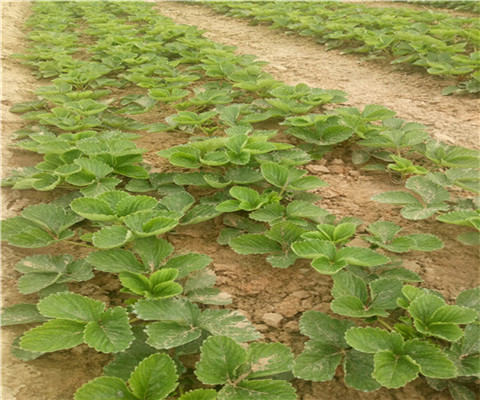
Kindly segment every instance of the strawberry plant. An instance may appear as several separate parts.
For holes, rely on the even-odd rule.
[[[78,259],[69,254],[30,254],[16,264],[19,292],[40,297],[36,304],[19,303],[3,309],[2,326],[37,324],[12,342],[12,354],[25,361],[82,345],[113,356],[103,375],[84,384],[74,395],[76,400],[113,398],[201,400],[234,399],[294,400],[297,394],[288,380],[295,377],[316,381],[330,380],[342,359],[346,384],[361,391],[399,387],[422,374],[437,391],[448,387],[452,393],[466,393],[477,368],[477,288],[459,294],[456,305],[449,305],[436,292],[407,285],[421,280],[417,274],[401,266],[401,261],[380,252],[432,251],[444,246],[437,237],[421,233],[400,235],[401,227],[387,221],[372,222],[367,229],[370,235],[356,233],[361,221],[352,217],[339,219],[314,203],[320,199],[313,191],[326,185],[321,179],[307,174],[303,166],[341,144],[363,147],[353,155],[360,165],[372,156],[390,163],[389,168],[408,178],[406,186],[412,193],[394,192],[379,198],[407,206],[402,213],[416,220],[450,208],[448,188],[452,186],[478,193],[477,154],[473,151],[432,141],[421,125],[397,119],[394,111],[377,104],[356,108],[331,106],[346,101],[344,92],[280,83],[262,69],[264,63],[252,55],[236,55],[233,48],[204,39],[197,28],[177,25],[153,11],[150,4],[131,2],[38,2],[29,21],[31,46],[28,54],[18,56],[41,78],[53,78],[53,84],[35,89],[37,99],[11,107],[29,124],[17,132],[15,147],[42,155],[43,161],[12,173],[2,184],[18,189],[50,190],[54,198],[65,188],[70,193],[52,202],[25,207],[19,215],[2,221],[2,240],[19,248],[35,249],[60,243],[90,251]],[[206,267],[213,259],[185,249],[176,254],[167,239],[189,226],[221,216],[224,227],[217,240],[240,254],[265,254],[272,267],[287,268],[299,258],[312,259],[312,268],[333,278],[331,311],[349,318],[362,318],[361,328],[346,320],[337,320],[316,311],[305,312],[299,329],[311,339],[297,359],[284,344],[252,342],[262,337],[243,314],[220,307],[232,303],[232,297],[216,288],[216,275]],[[428,47],[450,51],[447,61],[454,72],[466,71],[477,58],[452,53],[464,50],[465,43],[439,43],[422,36],[418,42],[407,44],[423,55],[413,62],[443,71],[449,65],[424,53]],[[157,173],[142,159],[145,152],[132,142],[146,133],[190,133],[189,140],[158,152],[172,165]],[[476,228],[475,202],[466,198],[454,211],[438,216],[441,221]],[[82,284],[100,272],[111,279],[115,301],[86,296]],[[386,29],[372,33],[359,28],[366,49],[387,52],[394,40]],[[279,129],[265,129],[263,123],[287,125],[286,134],[306,143],[296,146],[284,138],[274,141]],[[330,20],[325,25],[331,46],[340,45],[344,37]],[[301,30],[319,30],[319,26],[301,18]],[[370,244],[370,248],[350,246],[358,236]],[[160,123],[144,124],[142,114],[149,112]],[[241,13],[249,14],[250,3],[238,3]],[[318,18],[326,17],[334,5],[327,5]],[[472,244],[477,238],[469,234],[461,237]],[[429,24],[433,17],[421,15],[422,23]],[[404,43],[402,56],[412,56]],[[191,390],[205,384],[214,388]],[[279,25],[290,23],[280,18],[275,23]],[[462,62],[464,70],[450,63]],[[350,5],[338,5],[348,13]]]

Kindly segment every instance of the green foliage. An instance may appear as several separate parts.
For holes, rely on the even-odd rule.
[[[283,380],[264,379],[270,376],[290,371],[292,367],[293,357],[289,349],[284,345],[277,343],[254,343],[246,350],[228,336],[215,336],[207,339],[202,346],[200,360],[197,364],[195,373],[201,382],[210,385],[224,385],[218,393],[218,400],[233,398],[238,399],[264,399],[268,400],[281,399],[296,399],[294,388],[287,382]]]
[[[408,219],[416,220],[428,218],[439,211],[445,211],[450,208],[446,202],[450,196],[448,192],[444,188],[425,177],[415,176],[408,179],[406,183],[406,188],[416,194],[419,198],[408,192],[386,192],[372,197],[373,200],[383,203],[389,203],[404,206],[401,211],[402,216]]]
[[[388,221],[378,221],[369,225],[367,229],[372,236],[363,237],[365,240],[375,246],[381,247],[392,252],[405,252],[413,250],[420,251],[432,251],[443,248],[443,242],[434,235],[426,234],[414,234],[399,236],[397,235],[402,229],[397,225]]]
[[[158,349],[168,349],[181,346],[199,339],[204,332],[216,335],[224,335],[241,342],[245,342],[257,339],[259,335],[250,323],[240,314],[226,310],[208,310],[201,312],[198,306],[185,299],[166,299],[164,300],[140,300],[134,306],[134,311],[140,319],[148,321],[157,321],[149,324],[146,330],[149,338],[147,343]]]
[[[105,310],[105,305],[101,302],[73,293],[65,292],[58,294],[53,294],[41,300],[38,304],[38,311],[45,317],[52,318],[43,324],[25,333],[22,338],[20,344],[23,350],[38,352],[51,352],[71,348],[85,342],[99,352],[110,353],[115,353],[125,350],[130,344],[133,338],[126,310],[120,307],[116,307]]]
[[[153,354],[140,362],[126,383],[122,378],[106,376],[97,378],[83,385],[75,394],[75,400],[97,400],[109,398],[118,398],[118,395],[125,399],[132,400],[142,399],[149,400],[158,400],[165,399],[178,385],[176,370],[173,360],[167,354]]]

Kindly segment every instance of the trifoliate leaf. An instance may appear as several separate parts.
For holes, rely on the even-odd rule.
[[[238,369],[247,359],[247,351],[245,350],[231,338],[222,336],[212,336],[205,340],[202,347],[200,360],[196,365],[195,374],[201,382],[212,385],[223,384],[236,379],[238,375]]]

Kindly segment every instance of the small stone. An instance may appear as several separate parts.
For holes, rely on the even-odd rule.
[[[326,166],[320,165],[311,165],[307,167],[307,170],[312,173],[328,173],[331,171]]]
[[[289,296],[285,299],[275,307],[275,311],[277,311],[277,312],[285,317],[289,318],[295,316],[298,312],[302,311],[300,310],[301,304],[301,300],[297,297],[291,296]]]
[[[331,162],[332,165],[344,165],[344,164],[343,160],[339,159],[333,159]]]
[[[262,319],[268,326],[275,327],[279,327],[280,324],[283,319],[283,316],[277,313],[267,313],[263,314]]]
[[[292,291],[291,296],[301,299],[309,298],[310,294],[308,291],[304,290],[298,290],[293,292]]]
[[[285,324],[284,329],[289,332],[298,332],[299,330],[299,323],[296,321],[289,321],[289,322]]]
[[[261,332],[265,332],[269,330],[269,327],[265,324],[255,324],[255,328],[259,331]]]

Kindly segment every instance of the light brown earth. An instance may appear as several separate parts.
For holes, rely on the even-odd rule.
[[[264,26],[249,26],[247,21],[220,16],[208,8],[176,2],[159,2],[157,10],[180,23],[194,24],[208,31],[205,36],[222,43],[237,46],[239,53],[257,54],[261,59],[271,63],[265,68],[277,78],[291,85],[303,82],[315,87],[345,90],[349,96],[348,105],[383,104],[395,110],[401,118],[424,123],[434,136],[449,143],[479,148],[479,102],[471,97],[444,97],[439,93],[444,81],[415,71],[395,70],[388,64],[371,62],[359,64],[356,57],[340,55],[337,51],[325,52],[322,47],[310,39],[271,30]],[[167,237],[177,251],[190,250],[207,254],[213,258],[213,268],[217,274],[219,287],[233,296],[233,303],[229,308],[241,310],[263,334],[266,341],[280,341],[292,347],[295,353],[300,352],[305,339],[298,333],[298,319],[305,310],[329,311],[331,279],[318,274],[303,261],[285,270],[273,269],[259,256],[239,256],[229,249],[215,243],[221,221],[209,222],[185,228]],[[308,168],[311,173],[319,176],[331,185],[318,191],[325,198],[317,204],[340,216],[356,216],[368,223],[380,219],[390,220],[405,227],[405,233],[424,232],[437,234],[445,243],[445,249],[431,253],[414,252],[406,255],[404,265],[421,275],[426,287],[439,290],[450,301],[461,291],[478,285],[478,251],[453,240],[463,229],[436,223],[434,219],[418,222],[409,222],[401,218],[397,209],[370,201],[371,196],[384,191],[400,189],[386,175],[363,172],[352,166],[344,149],[338,149],[324,160],[312,163]],[[27,363],[17,361],[9,353],[10,342],[24,327],[3,329],[2,342],[3,400],[71,400],[77,388],[87,381],[101,374],[101,370],[110,358],[83,346],[70,351],[57,352]],[[39,161],[29,153],[7,147],[10,135],[25,124],[21,118],[7,111],[16,102],[32,100],[31,89],[43,84],[32,77],[30,70],[8,56],[25,50],[23,22],[29,15],[29,2],[2,2],[2,86],[2,165],[6,176],[11,168],[34,164]],[[334,380],[324,383],[295,382],[301,400],[341,400],[345,399],[378,400],[447,400],[449,395],[431,390],[421,378],[399,390],[380,390],[369,395],[345,388],[339,371]],[[39,252],[2,246],[2,290],[3,304],[8,306],[19,302],[35,302],[37,297],[20,295],[15,286],[19,275],[13,268],[21,258]],[[115,305],[119,303],[117,280],[106,274],[99,274],[86,284],[71,286],[72,290]],[[3,189],[3,218],[18,214],[26,206],[51,199],[53,194]],[[166,165],[155,153],[160,149],[187,139],[162,133],[145,135],[137,145],[151,150],[144,158],[158,170]],[[69,252],[78,257],[86,254],[80,250],[57,246],[44,251],[59,253]],[[148,122],[159,120],[158,114],[150,113],[142,117]]]

